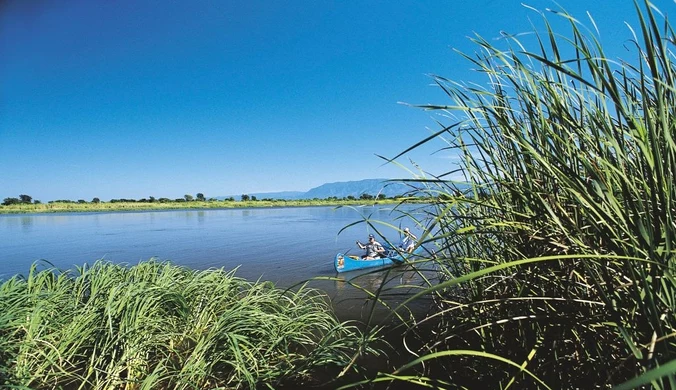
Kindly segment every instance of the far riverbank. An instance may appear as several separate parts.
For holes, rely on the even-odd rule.
[[[57,202],[51,203],[0,205],[0,214],[56,213],[71,212],[106,212],[129,211],[171,210],[190,209],[212,209],[245,208],[292,207],[317,206],[349,206],[398,204],[402,203],[423,202],[423,199],[415,198],[394,198],[390,199],[366,200],[362,199],[324,200],[255,200],[241,201],[191,201],[179,202],[175,201],[165,202],[101,202],[97,203]]]

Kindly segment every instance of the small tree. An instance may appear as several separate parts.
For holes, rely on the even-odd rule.
[[[10,205],[22,203],[21,202],[19,198],[11,198],[7,197],[9,198],[5,198],[2,204],[7,206]]]
[[[241,200],[244,201],[248,201],[249,199],[249,195],[245,194],[241,195]]]
[[[197,193],[196,196],[197,201],[204,201],[206,200],[204,194],[202,193]]]
[[[30,204],[32,201],[32,197],[28,195],[23,194],[21,195],[20,196],[20,201],[21,203]]]
[[[192,199],[194,199],[192,195],[186,194],[184,197],[185,201],[189,202],[194,200]]]
[[[100,203],[100,199],[98,197],[94,197],[91,202],[91,203],[98,204]]]
[[[257,201],[257,197],[253,195],[251,197],[252,202],[253,201]]]

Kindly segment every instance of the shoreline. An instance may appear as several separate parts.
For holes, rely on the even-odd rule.
[[[348,200],[267,200],[245,201],[201,201],[179,202],[126,202],[77,203],[67,203],[63,202],[32,204],[24,204],[0,206],[0,215],[33,214],[58,213],[103,212],[138,211],[152,211],[198,209],[226,209],[249,208],[296,207],[331,206],[395,205],[405,203],[423,203],[429,199],[423,200],[419,198],[395,198],[391,199],[367,200],[362,199]]]

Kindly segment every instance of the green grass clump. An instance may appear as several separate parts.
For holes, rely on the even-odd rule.
[[[487,80],[487,87],[458,83],[438,76],[434,79],[453,103],[424,107],[458,119],[408,150],[442,137],[446,143],[442,150],[458,152],[462,161],[456,169],[439,174],[421,174],[413,180],[427,185],[427,195],[437,197],[429,216],[430,228],[423,236],[423,244],[437,246],[436,263],[443,280],[414,297],[433,296],[436,302],[435,312],[413,326],[419,334],[427,327],[422,347],[414,351],[417,360],[379,381],[398,380],[511,387],[554,388],[632,387],[676,388],[676,184],[676,66],[673,61],[676,36],[670,23],[649,3],[635,4],[640,24],[626,46],[636,53],[636,62],[608,59],[597,37],[566,12],[553,12],[570,25],[570,35],[555,33],[543,13],[544,30],[528,35],[504,35],[505,48],[477,36],[478,53],[466,57]]]
[[[128,267],[101,261],[73,272],[37,271],[35,264],[27,277],[16,276],[0,286],[0,386],[45,389],[67,388],[106,389],[116,388],[143,389],[171,388],[184,389],[273,387],[288,383],[302,384],[312,380],[312,373],[319,368],[348,366],[364,337],[355,328],[336,319],[323,295],[313,289],[302,287],[292,290],[279,290],[270,282],[251,283],[222,270],[194,271],[165,262],[151,260]]]

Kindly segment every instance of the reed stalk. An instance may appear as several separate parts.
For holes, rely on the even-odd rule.
[[[635,62],[608,59],[598,38],[567,12],[553,12],[553,17],[563,18],[571,28],[567,35],[554,32],[545,13],[541,13],[545,32],[534,31],[529,37],[503,34],[503,47],[476,36],[476,55],[463,55],[486,78],[488,87],[463,84],[435,75],[436,84],[452,102],[447,105],[425,105],[424,109],[437,110],[456,120],[389,161],[433,140],[443,139],[441,151],[458,153],[463,158],[459,167],[436,175],[423,173],[412,180],[425,185],[425,195],[434,197],[424,244],[437,247],[435,262],[443,280],[412,298],[434,296],[436,311],[413,327],[434,326],[412,364],[381,380],[404,380],[463,385],[482,383],[492,387],[577,388],[648,385],[659,389],[676,388],[676,285],[675,281],[676,191],[673,181],[676,174],[676,73],[672,52],[676,39],[672,25],[647,1],[635,4],[640,23],[631,40]]]

